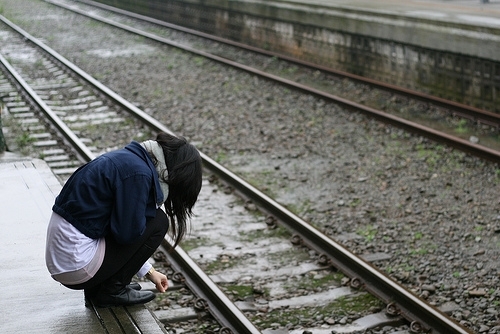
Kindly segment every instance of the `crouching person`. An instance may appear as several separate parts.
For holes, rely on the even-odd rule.
[[[197,149],[183,139],[160,132],[156,139],[140,143],[134,141],[123,148],[103,154],[75,171],[65,184],[56,199],[48,227],[45,254],[47,268],[54,279],[70,289],[84,290],[86,302],[91,301],[98,307],[139,304],[149,302],[155,298],[153,291],[140,291],[140,285],[131,283],[133,276],[146,277],[155,284],[157,291],[164,292],[168,287],[167,277],[154,269],[148,261],[169,231],[174,241],[173,248],[182,240],[187,229],[187,224],[201,189],[202,177],[201,157]],[[166,211],[161,210],[163,204]]]

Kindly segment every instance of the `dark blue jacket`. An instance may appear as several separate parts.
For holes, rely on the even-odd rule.
[[[134,141],[122,149],[103,154],[92,161],[79,168],[66,182],[61,192],[56,199],[52,210],[63,217],[85,235],[94,239],[107,236],[110,232],[118,243],[133,243],[144,232],[147,220],[156,216],[156,203],[162,203],[163,195],[158,178],[158,174],[152,161],[146,151],[139,143]]]

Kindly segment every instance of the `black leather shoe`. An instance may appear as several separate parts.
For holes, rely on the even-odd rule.
[[[93,304],[98,307],[103,307],[122,306],[147,303],[155,298],[155,294],[150,291],[138,291],[131,288],[127,286],[122,289],[116,293],[110,294],[106,294],[100,293],[94,296],[92,299]]]
[[[138,291],[142,289],[141,285],[140,284],[136,282],[133,282],[129,284],[128,287],[134,290],[137,290]]]
[[[99,286],[97,287],[84,289],[84,296],[85,306],[87,307],[91,307],[92,302],[91,302],[98,292],[98,291],[100,287]]]

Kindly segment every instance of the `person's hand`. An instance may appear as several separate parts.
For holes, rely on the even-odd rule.
[[[148,274],[148,279],[154,284],[155,284],[156,289],[160,292],[165,292],[168,288],[168,281],[167,276],[157,271],[153,271],[149,276]]]

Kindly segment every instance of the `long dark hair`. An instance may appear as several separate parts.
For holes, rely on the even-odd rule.
[[[170,219],[172,229],[170,233],[174,239],[174,243],[173,247],[176,247],[186,234],[188,221],[193,215],[192,209],[196,202],[202,185],[202,162],[201,157],[197,149],[192,145],[188,143],[186,139],[182,137],[178,137],[165,133],[158,133],[156,140],[163,150],[168,171],[168,175],[159,175],[169,186],[169,194],[164,204],[166,212]]]

